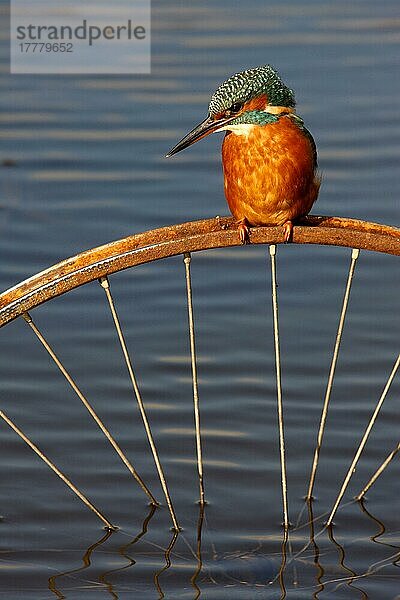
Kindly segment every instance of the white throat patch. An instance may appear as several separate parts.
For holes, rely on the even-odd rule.
[[[223,131],[229,131],[237,135],[248,136],[251,131],[254,127],[256,125],[252,124],[228,124],[218,129],[217,128],[216,132]]]

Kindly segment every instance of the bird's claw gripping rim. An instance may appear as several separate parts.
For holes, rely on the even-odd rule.
[[[288,220],[283,224],[284,234],[284,243],[288,243],[292,241],[293,233],[293,225],[292,221]]]
[[[245,245],[251,243],[250,236],[250,228],[246,219],[242,219],[238,224],[238,228],[241,244]]]
[[[252,243],[250,238],[251,232],[250,227],[246,219],[242,219],[242,220],[238,222],[238,230],[241,244],[245,245]],[[292,221],[288,220],[283,224],[284,242],[288,243],[292,241],[293,233],[293,225]]]

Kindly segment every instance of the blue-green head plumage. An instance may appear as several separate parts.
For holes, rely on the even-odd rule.
[[[278,121],[281,116],[288,113],[292,113],[295,106],[295,99],[294,92],[284,84],[276,70],[271,65],[265,65],[256,68],[248,69],[233,75],[218,87],[211,98],[207,117],[175,145],[166,156],[171,156],[191,145],[198,140],[216,131],[229,129],[229,126],[244,124],[251,124],[264,126]],[[289,110],[272,111],[268,111],[268,107],[278,107]],[[258,98],[262,102],[257,102]]]
[[[276,70],[271,65],[265,65],[256,68],[248,69],[233,75],[218,87],[214,93],[209,104],[209,113],[212,117],[231,110],[233,115],[237,108],[244,105],[249,101],[260,96],[266,96],[268,105],[273,106],[281,106],[291,108],[295,107],[295,99],[294,92],[284,84]]]

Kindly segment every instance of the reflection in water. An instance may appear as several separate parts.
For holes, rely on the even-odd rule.
[[[317,577],[318,589],[314,593],[313,598],[317,598],[319,593],[324,589],[324,585],[321,580],[324,574],[324,570],[319,560],[320,552],[315,539],[325,533],[325,529],[322,529],[315,535],[315,523],[321,520],[326,515],[320,515],[314,518],[312,506],[313,499],[307,501],[301,509],[296,522],[296,526],[291,530],[293,533],[309,527],[309,540],[304,543],[303,547],[294,554],[292,550],[292,544],[289,537],[288,542],[288,546],[290,553],[288,562],[286,561],[285,544],[285,539],[282,548],[282,561],[280,570],[277,576],[270,582],[272,583],[281,578],[281,590],[282,592],[283,574],[283,569],[293,564],[294,577],[293,586],[300,590],[297,575],[297,570],[295,561],[299,559],[303,559],[303,565],[302,574],[304,574],[304,564],[308,563],[302,558],[304,554],[311,545],[314,549],[314,563],[317,567]],[[301,524],[303,514],[308,508],[308,519],[305,523]]]
[[[128,549],[136,543],[147,533],[148,525],[156,510],[155,506],[151,504],[150,510],[143,523],[141,532],[130,542],[120,547],[118,551],[120,555],[126,559],[129,563],[121,567],[106,571],[97,578],[105,587],[113,599],[118,599],[118,595],[113,588],[113,586],[107,579],[110,575],[128,568],[134,565],[136,561],[127,554]],[[88,569],[91,565],[91,557],[94,550],[105,543],[116,531],[108,529],[103,536],[86,550],[82,558],[83,566],[67,571],[60,573],[49,578],[48,585],[49,589],[60,599],[66,598],[56,585],[56,580]]]
[[[199,504],[199,515],[197,529],[197,544],[196,548],[197,564],[196,570],[190,580],[196,594],[193,599],[196,600],[201,596],[201,591],[197,584],[197,579],[201,572],[203,564],[202,561],[201,547],[202,537],[202,531],[204,519],[205,504],[201,502]]]
[[[318,586],[316,591],[314,592],[313,597],[314,600],[318,600],[318,594],[323,591],[324,585],[322,582],[322,578],[324,575],[324,570],[320,562],[319,557],[319,548],[315,540],[314,518],[312,505],[313,499],[308,499],[307,502],[309,523],[310,529],[310,542],[314,549],[314,563],[316,567],[316,579]]]
[[[309,526],[309,541],[293,556],[286,562],[285,569],[296,559],[301,559],[311,544],[314,550],[314,563],[317,569],[316,577],[317,587],[312,596],[316,600],[322,591],[330,584],[337,584],[332,593],[334,593],[345,584],[363,600],[371,598],[364,590],[354,585],[354,580],[372,578],[384,569],[392,565],[396,568],[400,568],[400,546],[378,540],[378,538],[387,533],[385,524],[367,510],[362,499],[358,501],[362,512],[378,526],[378,532],[370,537],[371,541],[386,547],[396,549],[396,552],[370,565],[365,572],[358,573],[345,564],[345,548],[334,538],[332,526],[325,526],[315,535],[315,523],[325,515],[314,518],[312,502],[307,502],[308,514],[308,520],[306,524],[299,525],[304,508],[301,512],[294,531],[298,532],[306,526]],[[329,540],[337,552],[339,557],[338,567],[345,572],[345,577],[336,576],[323,581],[323,576],[334,570],[334,562],[329,559],[325,569],[321,563],[321,556],[325,556],[326,561],[329,557],[329,550],[322,553],[315,539],[322,536],[327,532]],[[279,578],[283,579],[282,565],[280,571],[274,582]],[[307,565],[307,558],[302,558],[303,566]],[[307,570],[303,569],[302,574],[307,576]],[[353,505],[353,500],[346,505]],[[297,590],[306,589],[298,586]],[[390,575],[387,580],[390,581]]]
[[[166,549],[164,554],[165,560],[165,564],[162,569],[156,572],[154,576],[154,582],[157,590],[159,594],[159,598],[161,599],[165,597],[165,595],[161,587],[159,579],[162,574],[171,567],[171,561],[170,556],[179,535],[179,531],[174,530],[170,543]]]
[[[102,535],[102,537],[88,548],[84,554],[82,558],[83,566],[78,568],[63,572],[53,576],[48,579],[48,588],[57,598],[62,599],[66,598],[58,588],[56,584],[56,580],[61,579],[59,578],[64,577],[81,572],[89,568],[91,564],[91,556],[94,550],[106,542],[115,532],[114,530],[107,529],[106,533]],[[117,596],[111,592],[112,595],[115,599]]]
[[[339,563],[344,571],[352,576],[350,578],[346,578],[346,585],[354,591],[359,591],[363,600],[368,600],[367,594],[362,590],[354,585],[353,584],[354,579],[358,578],[357,574],[351,569],[345,565],[345,553],[344,549],[335,539],[333,535],[333,529],[331,524],[326,528],[328,533],[329,538],[336,548],[338,552],[339,559]]]
[[[378,525],[378,531],[373,537],[372,535],[370,539],[375,542],[379,544],[386,545],[390,546],[391,545],[381,541],[377,541],[377,538],[384,534],[386,530],[384,523],[370,513],[365,506],[365,502],[364,498],[361,498],[358,503],[363,513],[369,517],[372,521]]]
[[[280,566],[278,579],[281,592],[280,600],[284,600],[286,597],[286,590],[284,580],[284,573],[286,565],[287,552],[288,534],[288,528],[284,526],[284,535],[281,548],[281,566]]]
[[[386,533],[386,528],[383,522],[379,519],[373,515],[366,509],[363,496],[359,501],[359,505],[363,513],[369,517],[372,521],[378,525],[378,532],[374,535],[370,537],[371,541],[389,548],[394,548],[399,551],[400,550],[399,546],[378,540],[378,538]],[[395,567],[400,567],[399,563],[400,559],[400,552],[397,552],[392,563]],[[387,560],[391,560],[394,556],[390,556]],[[369,571],[372,570],[372,565],[369,569]]]
[[[325,527],[315,535],[315,522],[312,501],[307,503],[308,515],[309,540],[301,550],[293,555],[289,531],[285,529],[281,545],[279,570],[267,554],[262,553],[262,544],[252,553],[236,552],[219,556],[215,553],[207,571],[211,571],[202,585],[206,586],[211,583],[216,586],[227,585],[232,587],[245,586],[254,590],[268,589],[274,582],[280,586],[279,599],[285,600],[289,592],[296,588],[299,592],[308,589],[311,583],[310,597],[316,600],[329,584],[337,584],[332,593],[338,593],[345,584],[348,590],[347,594],[365,600],[370,598],[364,590],[354,584],[355,580],[373,578],[379,572],[391,565],[399,569],[400,553],[400,546],[377,539],[386,533],[385,524],[366,509],[363,501],[359,502],[360,509],[378,528],[377,533],[370,537],[371,541],[396,552],[373,564],[364,572],[358,573],[346,564],[345,549],[334,537],[332,526]],[[124,544],[118,548],[118,554],[127,561],[122,567],[106,570],[96,579],[101,585],[102,593],[106,592],[112,599],[117,600],[121,591],[116,584],[110,581],[112,575],[131,568],[138,563],[128,552],[148,531],[148,526],[156,511],[155,507],[151,506],[148,514],[144,520],[141,531],[129,542]],[[92,565],[92,555],[95,549],[105,544],[110,537],[119,533],[108,530],[86,550],[82,558],[82,566],[54,575],[48,579],[48,589],[59,599],[67,598],[68,594],[62,591],[59,579],[78,574]],[[203,530],[205,519],[205,506],[200,504],[197,525],[197,540],[196,551],[191,550],[198,561],[190,581],[194,592],[193,600],[198,600],[205,590],[197,583],[204,567],[203,556]],[[312,564],[304,553],[311,545],[313,549],[313,560],[316,570],[315,575],[305,588],[298,584],[296,574],[289,590],[287,578],[289,565],[296,569],[296,560],[303,556],[301,573],[302,577],[307,576],[307,565]],[[161,586],[161,575],[172,567],[171,555],[180,534],[174,531],[170,542],[164,550],[158,544],[159,551],[164,553],[164,566],[154,572],[153,581],[160,600],[168,596]],[[330,552],[320,550],[321,541],[317,546],[316,538],[327,534],[338,555],[338,562],[329,559]],[[335,568],[335,562],[343,574],[323,581],[324,575]],[[323,556],[328,561],[325,569],[320,561]]]
[[[147,533],[148,525],[154,514],[156,510],[156,506],[150,504],[150,509],[149,513],[145,519],[143,523],[141,532],[131,541],[124,545],[119,548],[118,553],[127,560],[127,564],[121,567],[114,569],[108,571],[104,573],[99,577],[99,581],[101,581],[107,585],[109,585],[106,581],[106,577],[131,567],[137,563],[133,558],[128,555],[128,549],[132,547],[135,544]]]

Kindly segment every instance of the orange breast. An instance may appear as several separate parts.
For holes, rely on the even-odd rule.
[[[316,174],[316,164],[312,142],[306,134],[289,116],[283,116],[275,123],[262,126],[254,125],[250,130],[248,135],[239,135],[230,131],[225,136],[222,149],[225,193],[229,207],[234,217],[238,220],[246,218],[250,225],[278,225],[297,218],[308,213],[317,197],[320,183],[319,178]]]

